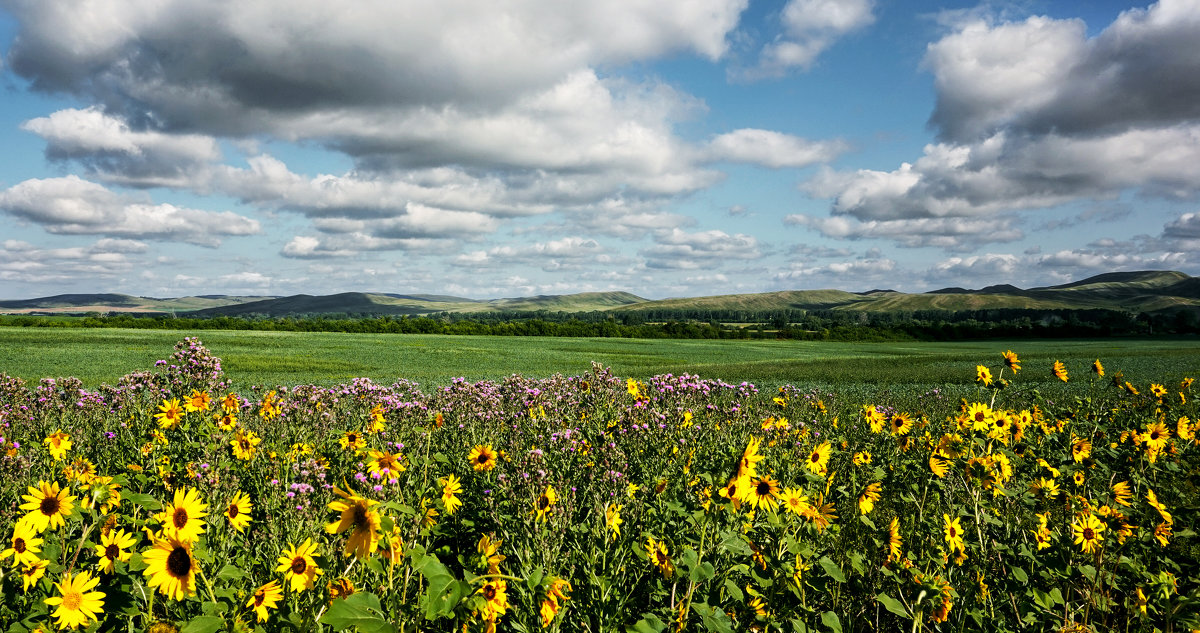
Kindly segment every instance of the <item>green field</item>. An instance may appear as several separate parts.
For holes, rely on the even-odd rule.
[[[1130,380],[1171,380],[1200,375],[1200,340],[1041,340],[917,343],[878,343],[474,337],[369,334],[245,332],[208,331],[200,332],[100,329],[0,328],[0,372],[30,380],[46,377],[75,376],[91,386],[113,382],[128,372],[152,369],[155,360],[169,357],[173,344],[187,336],[198,336],[215,355],[222,358],[227,375],[238,385],[338,384],[360,376],[385,384],[404,378],[429,386],[447,384],[455,377],[477,380],[499,379],[515,373],[530,377],[584,374],[593,360],[611,368],[617,376],[643,378],[666,373],[688,373],[737,383],[748,381],[758,385],[939,384],[970,382],[976,364],[999,365],[1001,352],[1009,348],[1019,353],[1025,368],[1020,377],[1025,384],[1053,381],[1048,369],[1055,359],[1065,362],[1074,378],[1084,378],[1092,360],[1100,358],[1110,372],[1123,371]]]

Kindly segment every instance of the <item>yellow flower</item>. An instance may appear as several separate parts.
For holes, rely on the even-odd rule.
[[[65,525],[65,518],[73,512],[75,496],[69,495],[69,489],[61,488],[57,482],[39,481],[38,487],[27,487],[30,494],[21,496],[27,501],[19,507],[28,512],[22,520],[29,522],[31,527],[39,534],[48,529],[54,530],[61,526]]]
[[[149,578],[148,584],[151,589],[157,588],[159,592],[171,599],[178,601],[195,594],[195,572],[200,568],[192,553],[191,544],[174,538],[156,540],[150,549],[142,554],[146,566],[142,573]]]
[[[21,574],[23,590],[26,593],[43,577],[49,564],[49,560],[38,559],[33,562],[23,565],[21,569]]]
[[[913,428],[913,421],[908,413],[895,413],[891,419],[891,431],[894,436],[904,436]]]
[[[230,525],[235,528],[238,532],[242,532],[251,522],[252,505],[249,496],[242,492],[238,491],[227,506],[224,514]]]
[[[330,604],[334,600],[339,599],[343,599],[355,593],[355,589],[353,584],[348,578],[340,577],[327,583],[327,589],[330,595]]]
[[[1094,373],[1099,377],[1103,377],[1105,375],[1104,368],[1099,359],[1096,359],[1092,365],[1091,370]]]
[[[269,616],[269,609],[274,609],[282,598],[283,594],[282,589],[277,580],[273,580],[268,583],[258,588],[247,603],[246,607],[252,607],[257,616],[257,621],[261,623],[266,621]]]
[[[652,565],[659,570],[666,579],[670,579],[674,573],[674,566],[669,554],[666,544],[651,537],[648,537],[646,548],[649,559]]]
[[[240,460],[247,461],[253,459],[256,453],[256,448],[262,441],[254,431],[245,431],[239,428],[234,439],[230,443],[235,457]]]
[[[872,461],[872,456],[870,452],[866,451],[863,451],[854,453],[853,464],[857,466],[862,465],[869,465]]]
[[[544,520],[547,514],[557,501],[557,495],[552,486],[547,485],[545,491],[535,500],[533,513],[537,516],[534,518],[538,521]]]
[[[890,562],[899,562],[903,555],[902,542],[901,536],[899,530],[899,517],[894,517],[889,526],[889,555],[887,560]]]
[[[864,418],[868,423],[873,433],[881,433],[887,418],[873,405],[864,405],[862,411]]]
[[[158,407],[159,413],[154,415],[160,428],[164,429],[168,429],[177,427],[182,419],[183,414],[183,410],[180,405],[179,398],[168,400],[164,400]]]
[[[930,455],[929,466],[931,470],[937,477],[942,478],[946,476],[949,466],[949,461],[937,453]]]
[[[505,614],[509,607],[506,580],[494,578],[484,584],[477,592],[485,601],[480,613],[484,620],[493,623],[501,616]]]
[[[1155,493],[1152,489],[1147,489],[1146,498],[1149,504],[1157,510],[1164,522],[1171,524],[1173,523],[1173,519],[1171,515],[1167,510],[1165,505],[1159,501]]]
[[[976,382],[980,382],[985,386],[989,386],[992,384],[993,380],[990,370],[984,365],[977,365],[976,369],[977,373]]]
[[[162,510],[156,517],[158,521],[162,523],[162,532],[167,537],[173,537],[183,542],[194,543],[205,530],[205,523],[204,519],[208,505],[201,501],[200,493],[196,490],[179,489],[175,491],[173,501],[165,505]]]
[[[459,480],[454,474],[450,474],[446,478],[439,480],[443,485],[442,501],[447,515],[451,515],[462,505],[462,501],[455,495],[462,492],[462,488]]]
[[[546,596],[541,605],[539,612],[541,619],[542,628],[547,628],[551,623],[564,602],[569,599],[568,593],[572,588],[568,581],[556,577],[551,579],[550,584],[547,588],[546,592]]]
[[[1150,387],[1150,391],[1156,398],[1160,398],[1164,397],[1167,393],[1166,389],[1163,385],[1157,384],[1152,383]]]
[[[1126,482],[1119,482],[1112,485],[1112,489],[1114,497],[1114,501],[1119,504],[1127,507],[1131,506],[1132,491],[1131,491],[1129,482],[1125,481]]]
[[[1064,382],[1068,382],[1068,372],[1064,364],[1060,361],[1056,360],[1053,365],[1052,370],[1054,377]]]
[[[741,459],[739,461],[738,471],[736,476],[741,477],[754,478],[757,474],[757,464],[766,458],[759,453],[760,443],[759,439],[751,437]]]
[[[959,517],[951,519],[948,514],[943,514],[944,524],[945,540],[949,549],[953,551],[965,551],[965,543],[963,539],[963,532]]]
[[[1085,459],[1091,455],[1092,445],[1088,439],[1072,435],[1072,455],[1075,462],[1080,464]]]
[[[405,472],[406,468],[403,463],[405,457],[401,454],[393,454],[388,451],[378,450],[369,451],[370,459],[368,466],[368,470],[371,475],[376,475],[380,478],[386,480],[397,479],[400,473]]]
[[[137,543],[134,535],[127,533],[123,530],[113,530],[101,535],[101,542],[95,546],[95,553],[100,559],[100,569],[105,573],[110,574],[114,572],[116,562],[128,562],[133,554],[127,550]]]
[[[56,462],[63,459],[65,455],[72,447],[72,442],[69,436],[59,428],[56,432],[50,435],[43,440],[44,445],[47,447],[51,455]]]
[[[972,430],[985,432],[989,431],[992,425],[993,413],[991,409],[987,404],[979,403],[973,403],[968,406],[966,413],[967,421]]]
[[[1015,373],[1020,370],[1020,361],[1016,353],[1008,350],[1002,354],[1006,366]]]
[[[802,490],[795,488],[785,488],[780,495],[780,502],[783,507],[793,514],[803,516],[807,510],[811,510],[811,506],[806,495],[804,495]]]
[[[275,572],[284,572],[291,591],[298,592],[313,588],[315,578],[324,573],[316,564],[313,556],[317,547],[310,537],[298,547],[289,544],[283,555],[277,559],[279,564]]]
[[[482,562],[486,568],[488,574],[499,574],[499,566],[507,557],[498,553],[503,541],[499,539],[495,539],[493,534],[482,535],[477,545],[477,551],[481,556]]]
[[[858,500],[858,504],[861,514],[865,515],[870,513],[873,509],[875,503],[880,499],[881,493],[881,483],[875,482],[868,485]]]
[[[239,398],[235,392],[228,392],[221,400],[221,406],[223,411],[228,412],[235,412],[240,409],[241,403]]]
[[[210,395],[206,392],[202,392],[198,390],[193,390],[188,396],[185,405],[186,412],[208,411],[210,407],[211,399]]]
[[[1146,446],[1148,451],[1161,451],[1166,445],[1171,436],[1170,431],[1162,421],[1155,421],[1152,423],[1148,423],[1145,428],[1145,432],[1141,436]]]
[[[279,415],[281,411],[278,403],[276,390],[271,390],[264,395],[260,403],[259,416],[268,420],[273,419]]]
[[[827,471],[828,464],[832,450],[832,446],[829,441],[825,441],[811,451],[806,460],[806,468],[815,474],[824,475]]]
[[[14,556],[13,566],[28,565],[33,563],[39,559],[38,555],[41,551],[40,546],[45,540],[38,537],[39,532],[35,530],[31,524],[21,519],[14,525],[10,548],[0,552],[0,560],[4,560],[10,556]]]
[[[357,559],[366,559],[378,549],[380,520],[379,516],[372,508],[379,502],[361,497],[349,491],[344,491],[334,486],[334,492],[342,499],[329,502],[328,509],[341,513],[340,519],[326,525],[326,532],[330,534],[340,533],[349,529],[351,532],[344,547],[344,555],[354,554]]]
[[[1169,522],[1162,522],[1154,529],[1154,536],[1163,548],[1169,544],[1169,540],[1172,535],[1172,524]]]
[[[89,571],[83,571],[73,576],[69,573],[65,574],[61,582],[55,583],[60,595],[44,599],[45,604],[57,608],[51,615],[58,619],[58,628],[63,629],[74,629],[88,625],[89,620],[98,620],[97,615],[103,611],[105,592],[91,591],[99,582],[99,578],[92,578]]]
[[[768,509],[774,509],[778,501],[778,497],[779,487],[778,482],[765,475],[764,476],[751,480],[746,495],[746,501],[755,509],[763,508]]]
[[[495,468],[497,463],[497,455],[491,445],[476,445],[468,455],[467,460],[474,470],[478,472],[489,471]]]
[[[609,502],[605,507],[605,528],[610,531],[612,539],[616,540],[620,534],[620,525],[624,522],[620,515],[620,511],[623,506]]]
[[[1095,515],[1087,514],[1076,519],[1072,524],[1072,530],[1075,540],[1075,544],[1081,545],[1081,550],[1086,553],[1092,552],[1099,547],[1103,539],[1102,533],[1105,529],[1104,525]]]

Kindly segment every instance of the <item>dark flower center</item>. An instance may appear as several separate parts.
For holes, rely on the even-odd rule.
[[[810,461],[813,463],[818,463],[820,460],[820,453],[815,451],[814,451],[810,457]]]
[[[543,495],[538,498],[537,507],[541,510],[546,510],[550,505],[549,498],[545,495]]]
[[[954,527],[950,527],[948,533],[951,539],[957,537],[957,532],[955,528]]]
[[[1089,541],[1095,539],[1095,532],[1089,527],[1085,527],[1082,532],[1082,535],[1084,539]]]
[[[227,514],[230,519],[234,519],[240,514],[240,510],[237,504],[231,503],[228,508]]]
[[[764,481],[760,481],[756,487],[756,494],[761,497],[762,496],[768,496],[771,492],[771,487],[769,483]]]
[[[358,440],[358,436],[352,433],[347,436],[348,444],[356,444]]]
[[[176,546],[169,555],[166,562],[166,569],[174,578],[181,579],[189,577],[192,569],[192,559],[186,547],[180,546]]]
[[[304,573],[307,567],[306,563],[303,557],[294,558],[291,567],[291,572],[294,574],[299,575]]]
[[[489,460],[489,456],[485,453],[481,452],[477,459],[478,463],[482,464],[486,464]]]
[[[496,588],[492,584],[488,584],[484,586],[483,594],[486,600],[490,601],[494,600],[497,594]]]
[[[24,539],[20,537],[16,537],[13,542],[13,548],[17,554],[23,554],[26,550],[26,544]]]
[[[189,518],[186,508],[178,508],[174,511],[172,519],[174,527],[177,529],[182,529],[188,524]]]
[[[360,502],[355,505],[353,511],[353,527],[358,528],[367,524],[368,522],[367,512],[362,503]]]
[[[114,543],[115,544],[109,544],[105,549],[105,557],[114,560],[118,558],[120,553],[120,549],[118,545]]]
[[[57,514],[60,510],[61,505],[57,496],[50,496],[43,499],[39,505],[39,509],[44,515],[51,516]]]
[[[265,599],[265,592],[261,591],[255,593],[254,598],[254,602],[256,607],[261,607]]]

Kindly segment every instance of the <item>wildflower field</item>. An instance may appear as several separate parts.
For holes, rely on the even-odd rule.
[[[187,338],[164,362],[93,390],[70,378],[29,383],[0,374],[0,630],[214,631],[919,631],[1182,631],[1200,629],[1200,543],[1194,530],[1200,505],[1194,389],[1190,375],[1125,375],[1103,362],[1032,362],[1003,347],[980,360],[955,389],[887,390],[864,402],[861,391],[784,386],[765,390],[687,375],[661,375],[642,381],[618,377],[599,363],[584,375],[424,386],[405,381],[383,386],[362,378],[343,385],[238,389],[200,341]]]

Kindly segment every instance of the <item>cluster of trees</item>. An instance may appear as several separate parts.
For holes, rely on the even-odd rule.
[[[954,340],[1000,338],[1057,338],[1172,335],[1200,334],[1200,319],[1195,311],[1138,314],[1111,310],[1046,310],[996,309],[969,311],[862,312],[823,310],[742,311],[738,310],[666,310],[644,311],[442,313],[424,316],[315,315],[292,317],[249,316],[179,317],[169,315],[97,314],[80,317],[14,316],[0,317],[0,325],[34,327],[137,328],[143,329],[236,330],[565,337],[739,339],[764,338],[853,341]]]

